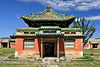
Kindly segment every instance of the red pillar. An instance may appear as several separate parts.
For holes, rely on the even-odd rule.
[[[37,38],[35,39],[34,40],[34,47],[36,52],[39,53],[40,46],[39,39]]]

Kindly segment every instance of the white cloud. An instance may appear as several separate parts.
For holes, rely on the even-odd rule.
[[[36,1],[41,3],[44,4],[44,3],[49,4],[54,8],[60,10],[67,10],[74,9],[75,10],[84,11],[92,9],[99,9],[100,7],[100,0],[17,0],[19,1],[28,2],[32,2]]]
[[[100,15],[97,16],[85,17],[86,19],[91,20],[100,20]]]
[[[85,17],[84,16],[85,19],[90,20],[100,20],[100,15],[95,16]],[[82,17],[78,18],[75,18],[75,21],[78,21],[79,19],[79,22]]]

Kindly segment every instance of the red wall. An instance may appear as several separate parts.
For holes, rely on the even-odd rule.
[[[10,44],[11,49],[12,48],[15,48],[15,44]]]
[[[64,49],[64,39],[60,39],[60,44],[59,42],[60,46],[59,44],[60,49],[59,47],[60,51],[69,50],[80,51],[84,50],[82,48],[82,42],[83,44],[82,38],[77,38],[79,39],[71,39],[76,41],[74,43],[74,48],[68,48]],[[68,40],[67,38],[66,40]]]
[[[30,50],[36,53],[40,53],[41,51],[41,39],[37,38],[32,40],[34,40],[34,48],[32,49],[24,49],[24,39],[20,38],[16,38],[16,44],[15,47],[17,52],[18,50],[18,55],[22,54],[22,51],[25,50]],[[74,48],[66,48],[65,50],[64,45],[64,39],[60,38],[59,41],[59,48],[60,52],[65,52],[66,50],[69,51],[67,50],[72,51],[82,51],[83,50],[82,47],[82,38],[74,39],[75,40],[74,45],[75,43]],[[14,47],[14,46],[13,45],[13,47]]]
[[[14,43],[16,43],[15,48],[16,46],[16,51],[18,51],[18,55],[20,55],[22,52],[24,44],[24,39],[20,38],[16,38],[16,42]]]
[[[77,39],[75,39],[75,46],[74,46],[76,51],[82,51],[84,49],[82,47],[83,39],[81,38]]]
[[[25,50],[32,51],[38,53],[39,53],[41,49],[40,50],[41,45],[40,47],[41,43],[40,39],[33,39],[34,41],[34,48],[32,49],[24,49],[24,41],[25,39],[20,38],[16,38],[16,44],[15,47],[17,52],[18,50],[18,55],[22,54],[22,51]],[[14,47],[14,45],[12,46],[11,44],[11,47]]]
[[[87,49],[90,48],[89,44],[87,44],[83,47]]]

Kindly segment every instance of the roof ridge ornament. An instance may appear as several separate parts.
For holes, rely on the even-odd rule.
[[[50,4],[49,3],[48,6],[46,8],[49,13],[51,8]]]

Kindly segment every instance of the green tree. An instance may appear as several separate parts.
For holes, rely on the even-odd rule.
[[[81,18],[76,20],[73,22],[72,28],[81,28],[84,36],[86,36],[83,38],[83,42],[85,45],[88,41],[90,37],[91,38],[93,34],[94,34],[96,30],[95,26],[95,22],[93,23],[89,22],[91,21],[84,18]]]

